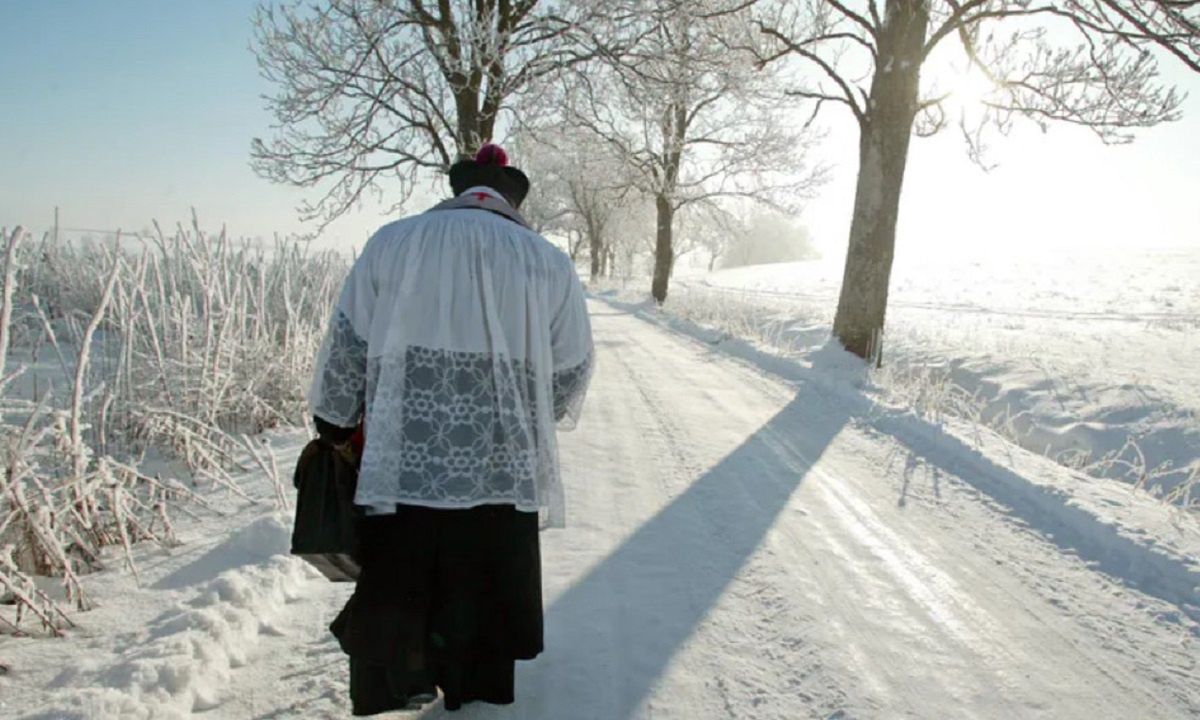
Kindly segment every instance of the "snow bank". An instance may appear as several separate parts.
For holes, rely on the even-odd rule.
[[[53,683],[64,693],[63,704],[44,716],[49,717],[91,718],[178,718],[220,706],[231,678],[231,671],[244,665],[263,634],[281,634],[277,621],[288,604],[302,598],[305,585],[314,580],[314,574],[303,562],[287,556],[291,527],[276,515],[265,515],[240,528],[197,562],[205,569],[213,566],[206,558],[225,558],[233,567],[196,586],[194,595],[122,641],[114,660],[99,666],[93,662],[65,670]]]

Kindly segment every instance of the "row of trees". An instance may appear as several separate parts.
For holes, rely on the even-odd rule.
[[[659,233],[645,231],[656,226],[657,203],[629,175],[619,155],[587,144],[588,134],[578,130],[560,128],[539,133],[537,139],[516,145],[516,155],[522,158],[524,167],[538,179],[538,189],[523,205],[523,214],[539,232],[564,238],[573,261],[586,261],[592,279],[616,276],[626,279],[652,270],[659,248]],[[748,199],[724,198],[723,202],[711,197],[699,198],[683,196],[671,217],[670,265],[689,255],[712,270],[719,264],[723,267],[806,259],[817,255],[807,234],[786,212]],[[649,268],[641,267],[648,255],[651,260]]]
[[[255,45],[263,72],[276,88],[268,103],[277,121],[274,138],[253,141],[253,164],[264,177],[316,191],[301,213],[310,220],[329,221],[353,207],[366,193],[387,193],[401,207],[422,174],[436,174],[503,130],[520,141],[522,161],[540,187],[530,211],[545,228],[564,230],[576,252],[587,246],[595,275],[620,262],[623,245],[611,241],[645,222],[654,226],[652,294],[663,303],[680,249],[675,238],[681,221],[710,229],[730,220],[730,202],[750,201],[790,213],[818,187],[824,173],[811,165],[809,149],[820,139],[811,124],[825,108],[839,108],[860,130],[858,178],[843,284],[833,331],[846,347],[862,357],[879,359],[902,186],[911,138],[959,127],[972,157],[982,162],[989,130],[1005,131],[1017,119],[1091,127],[1103,142],[1128,142],[1132,130],[1177,119],[1182,98],[1157,72],[1163,57],[1200,73],[1200,3],[1192,0],[558,0],[289,0],[265,3],[258,12]],[[951,67],[983,77],[986,89],[971,108],[955,101]]]

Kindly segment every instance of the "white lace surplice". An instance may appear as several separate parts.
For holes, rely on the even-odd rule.
[[[583,291],[570,258],[534,232],[497,212],[520,218],[492,192],[477,188],[428,212],[383,226],[368,242],[346,280],[317,363],[309,402],[314,415],[340,427],[354,427],[365,415],[366,440],[355,503],[388,513],[399,503],[440,508],[463,508],[492,503],[511,504],[524,511],[545,510],[548,527],[564,525],[564,505],[555,438],[556,422],[567,430],[577,422],[592,370],[593,346]]]

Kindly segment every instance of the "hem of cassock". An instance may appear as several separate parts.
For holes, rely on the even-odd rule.
[[[542,508],[538,505],[527,505],[516,501],[512,498],[484,498],[467,502],[457,501],[441,501],[416,498],[365,496],[355,496],[355,505],[362,507],[385,507],[400,506],[417,507],[438,510],[468,510],[482,507],[499,506],[506,506],[514,509],[520,513],[538,513]]]
[[[424,682],[442,689],[447,711],[473,701],[507,705],[515,700],[515,661],[534,658],[544,649],[538,514],[517,511],[511,504],[448,510],[399,504],[396,514],[368,516],[360,521],[362,569],[355,591],[330,628],[351,660],[351,698],[353,707],[365,711],[400,709]]]

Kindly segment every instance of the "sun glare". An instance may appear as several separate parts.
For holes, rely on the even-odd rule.
[[[948,95],[947,102],[956,109],[970,110],[977,108],[993,94],[996,88],[993,82],[977,68],[970,67],[965,70],[959,69],[945,74],[942,81]]]
[[[973,67],[958,77],[956,86],[953,91],[963,105],[976,105],[982,103],[995,89],[993,82],[980,71]]]

